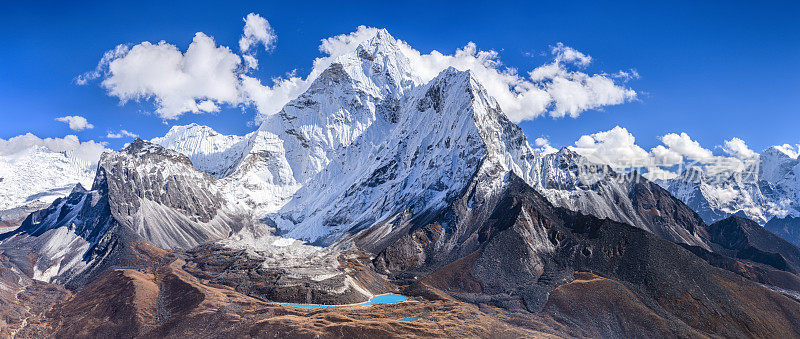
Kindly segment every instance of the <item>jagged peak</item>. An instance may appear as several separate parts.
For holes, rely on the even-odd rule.
[[[147,158],[153,156],[158,156],[167,158],[192,166],[190,159],[185,155],[181,153],[164,147],[155,143],[154,143],[137,138],[135,140],[127,145],[120,151],[104,153],[101,157],[100,162],[101,167],[108,161],[119,155],[131,156],[135,158]]]
[[[350,76],[346,70],[341,62],[334,62],[324,70],[314,82],[311,86],[311,88],[317,88],[329,86],[334,83],[338,83],[350,78]]]
[[[137,154],[148,153],[156,152],[164,148],[158,145],[144,140],[140,138],[136,138],[135,140],[125,146],[121,151],[133,155]]]
[[[463,87],[466,94],[470,95],[473,100],[477,97],[481,97],[493,109],[499,109],[496,104],[496,100],[490,96],[481,82],[476,78],[474,76],[471,70],[460,70],[452,66],[442,70],[442,71],[425,85],[428,91],[436,87]]]
[[[781,146],[773,146],[769,147],[762,152],[760,156],[762,157],[762,162],[764,158],[790,159],[795,160],[799,159],[798,158],[798,154],[788,145],[783,145]]]
[[[73,188],[70,194],[76,193],[85,192],[87,191],[81,183],[77,183]]]
[[[398,41],[384,28],[380,29],[377,29],[374,34],[369,38],[357,46],[356,48],[357,52],[359,49],[374,53],[395,50],[398,48]]]
[[[362,41],[352,44],[352,49],[332,57],[331,64],[321,71],[320,76],[334,68],[340,67],[339,71],[347,73],[355,82],[359,89],[378,97],[393,97],[398,98],[406,91],[421,84],[422,80],[416,74],[411,65],[411,61],[400,46],[401,42],[392,37],[386,29],[374,29],[373,33],[361,37]]]
[[[464,70],[459,70],[452,66],[450,66],[440,72],[431,82],[432,83],[446,81],[445,79],[456,79],[456,81],[460,81],[465,83],[472,80],[472,75],[470,69]]]
[[[557,152],[550,154],[554,157],[560,159],[568,163],[574,163],[578,162],[585,163],[590,163],[587,157],[584,156],[570,148],[565,146],[560,148]]]

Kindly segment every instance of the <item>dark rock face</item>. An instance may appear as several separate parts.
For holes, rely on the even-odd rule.
[[[708,231],[715,246],[715,251],[728,256],[752,261],[768,265],[780,270],[796,273],[800,272],[800,249],[776,235],[766,230],[751,220],[736,216],[732,216],[708,226]]]
[[[132,215],[139,211],[141,201],[145,199],[175,210],[181,211],[192,219],[203,222],[207,222],[214,218],[221,205],[221,198],[210,187],[214,180],[213,176],[194,170],[190,160],[184,155],[138,139],[122,151],[103,154],[92,190],[103,189],[109,191],[112,211],[127,216]]]
[[[639,177],[632,185],[629,196],[636,210],[645,222],[651,232],[663,238],[676,243],[690,243],[694,238],[707,239],[707,235],[703,227],[704,223],[701,217],[685,204],[658,185],[646,179]]]
[[[71,215],[89,201],[87,211],[93,211],[99,206],[114,228],[100,239],[110,239],[105,251],[126,259],[112,262],[125,268],[103,266],[75,295],[53,306],[53,312],[39,314],[41,321],[60,335],[93,335],[166,336],[222,334],[256,335],[265,331],[303,337],[369,334],[384,336],[401,333],[423,336],[438,334],[442,324],[451,324],[455,332],[468,336],[492,337],[543,334],[602,337],[657,336],[800,337],[800,303],[750,280],[790,289],[800,285],[796,275],[780,270],[776,260],[763,254],[776,253],[792,271],[791,249],[778,245],[779,252],[766,251],[776,240],[744,220],[731,218],[729,224],[697,225],[693,232],[704,231],[716,253],[688,245],[684,248],[637,227],[558,208],[512,173],[506,179],[502,193],[481,197],[474,183],[443,212],[425,216],[373,247],[378,257],[342,255],[339,262],[353,272],[349,276],[372,291],[393,290],[392,281],[406,287],[403,293],[418,299],[413,303],[350,310],[299,311],[265,301],[346,303],[362,301],[354,291],[330,293],[342,284],[341,277],[302,282],[280,268],[265,268],[246,252],[205,245],[186,251],[165,252],[147,243],[113,217],[99,185],[94,191],[76,192],[51,210],[29,217],[28,232],[36,232],[36,221],[48,215]],[[636,206],[661,212],[659,199],[641,192]],[[429,318],[409,327],[398,325],[396,319],[419,315]],[[370,228],[352,239],[356,244],[370,239]],[[745,262],[757,264],[756,269],[740,269]],[[470,330],[464,330],[463,319],[470,319]],[[387,280],[379,273],[387,273],[392,279]]]
[[[788,216],[784,218],[774,218],[767,222],[764,226],[765,229],[779,236],[785,240],[790,242],[796,246],[800,246],[800,217]]]

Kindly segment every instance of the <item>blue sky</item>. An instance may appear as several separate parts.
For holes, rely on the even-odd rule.
[[[271,53],[259,52],[259,69],[253,74],[264,81],[296,69],[301,76],[309,73],[313,59],[319,56],[319,39],[354,31],[358,25],[381,27],[425,54],[434,49],[449,54],[473,40],[481,50],[497,50],[503,64],[526,72],[549,61],[543,54],[559,41],[593,57],[593,62],[586,70],[593,73],[636,69],[641,77],[625,84],[638,92],[637,101],[582,113],[579,118],[540,118],[520,123],[530,139],[546,135],[554,146],[572,145],[580,136],[623,126],[636,136],[638,144],[648,149],[660,143],[658,137],[670,132],[685,132],[709,149],[734,136],[744,139],[756,152],[770,145],[800,142],[800,19],[800,3],[796,2],[618,2],[565,2],[519,3],[494,1],[489,3],[367,2],[353,4],[307,1],[297,6],[282,2],[159,2],[137,1],[129,4],[49,2],[4,4],[0,20],[0,139],[31,132],[43,138],[76,134],[83,140],[107,141],[115,149],[130,139],[106,139],[108,131],[129,130],[147,139],[165,134],[170,125],[195,122],[212,126],[220,132],[242,134],[253,129],[254,109],[225,108],[214,114],[187,114],[166,123],[156,115],[151,102],[121,104],[95,83],[83,86],[75,84],[75,77],[94,68],[104,52],[120,44],[164,40],[185,51],[196,31],[212,36],[218,44],[235,48],[242,33],[243,17],[254,11],[268,20],[278,38]],[[54,118],[67,115],[81,115],[94,125],[93,129],[74,132]]]

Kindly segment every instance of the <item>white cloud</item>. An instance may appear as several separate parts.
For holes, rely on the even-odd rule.
[[[547,91],[552,97],[555,107],[550,114],[555,117],[562,117],[568,115],[572,117],[577,117],[584,111],[605,106],[621,104],[636,98],[636,92],[631,89],[618,86],[612,79],[604,75],[589,75],[579,72],[568,72],[563,71],[552,78],[549,83],[545,85]]]
[[[688,167],[696,167],[710,177],[740,173],[750,168],[754,161],[758,161],[758,154],[751,150],[742,139],[736,138],[725,141],[724,145],[720,147],[727,155],[714,155],[712,151],[703,147],[686,133],[669,133],[659,138],[662,144],[654,147],[648,151],[637,145],[634,136],[624,128],[618,126],[608,131],[604,131],[580,137],[570,149],[586,157],[591,161],[608,165],[617,170],[646,169],[645,177],[652,180],[673,178]],[[794,153],[791,145],[777,146],[787,149],[791,157]]]
[[[657,166],[671,166],[676,165],[682,163],[684,159],[682,155],[675,151],[668,148],[663,145],[658,145],[650,150],[650,154],[652,158],[652,165]]]
[[[242,58],[244,60],[245,66],[249,69],[257,69],[258,67],[258,61],[253,55],[249,54],[244,54],[243,53]]]
[[[112,50],[106,51],[94,70],[85,73],[80,75],[75,78],[75,82],[79,85],[86,85],[90,81],[97,79],[101,77],[105,74],[105,70],[110,62],[119,57],[123,56],[129,52],[129,46],[123,44],[117,46]]]
[[[221,104],[236,104],[240,103],[239,80],[241,58],[226,47],[217,45],[212,38],[202,33],[198,32],[184,54],[175,46],[162,41],[157,44],[143,42],[128,48],[119,46],[113,51],[106,54],[95,72],[105,74],[101,86],[106,89],[109,95],[119,98],[123,104],[131,100],[141,100],[154,99],[157,108],[156,113],[164,119],[175,119],[183,113],[216,112]],[[96,76],[93,73],[77,80],[79,83]]]
[[[688,159],[700,162],[707,162],[713,160],[713,154],[711,150],[703,148],[698,142],[691,139],[687,133],[683,132],[679,134],[671,133],[661,137],[661,141],[667,146],[669,150],[674,152]]]
[[[782,144],[784,145],[780,145],[774,146],[774,147],[788,156],[792,158],[797,159],[800,155],[800,144],[796,144],[796,148],[789,144]]]
[[[574,49],[559,42],[557,45],[551,48],[551,53],[555,55],[555,60],[559,62],[575,63],[582,66],[588,66],[592,60],[591,56],[586,55]]]
[[[245,25],[243,29],[243,34],[239,41],[240,51],[244,53],[249,52],[252,47],[261,44],[268,51],[273,48],[277,37],[274,31],[268,21],[259,15],[254,13],[250,13],[244,19]]]
[[[106,150],[105,145],[91,140],[82,142],[74,135],[68,135],[63,138],[40,138],[30,133],[17,136],[7,139],[9,140],[0,139],[0,156],[9,156],[23,152],[35,147],[42,147],[52,152],[63,152],[89,163],[96,163],[99,159],[101,153]]]
[[[652,161],[651,156],[647,151],[635,144],[635,137],[624,128],[617,126],[610,130],[582,136],[575,142],[575,146],[570,149],[586,157],[590,160],[597,163],[607,164],[616,169],[620,169],[632,167],[642,167],[651,165]]]
[[[757,156],[757,153],[750,149],[742,139],[736,138],[735,137],[730,140],[724,141],[724,145],[722,146],[722,150],[726,153],[737,158],[742,159],[748,159]]]
[[[284,105],[304,92],[308,87],[309,81],[307,81],[295,76],[291,76],[287,78],[281,78],[273,79],[274,86],[268,86],[262,85],[261,81],[255,78],[246,75],[242,77],[242,88],[247,97],[257,108],[258,112],[255,119],[257,123],[262,122],[265,118],[278,112],[282,109]]]
[[[62,117],[59,117],[54,120],[61,122],[68,123],[70,129],[75,131],[79,131],[87,129],[91,129],[95,127],[87,121],[87,119],[81,116],[66,116]]]
[[[659,167],[648,167],[646,173],[641,175],[651,181],[660,180],[667,180],[672,179],[678,176],[678,173],[673,172],[668,170],[665,170]]]
[[[139,136],[136,134],[123,129],[118,132],[113,132],[109,131],[106,136],[106,138],[117,139],[125,137],[133,138],[137,138]]]
[[[452,55],[445,55],[436,51],[423,55],[412,49],[408,54],[415,56],[413,70],[428,69],[425,79],[431,78],[444,69],[451,66],[461,70],[469,69],[493,97],[497,99],[505,114],[514,122],[533,119],[547,113],[554,117],[562,117],[566,115],[577,117],[584,111],[623,103],[636,98],[636,91],[620,86],[611,77],[601,74],[590,75],[582,72],[569,69],[570,63],[586,67],[591,61],[591,57],[561,44],[552,49],[554,61],[536,68],[528,73],[528,78],[518,75],[517,69],[504,67],[496,51],[479,51],[475,44],[470,42],[463,48],[458,50]]]
[[[663,144],[655,146],[648,151],[636,144],[636,139],[627,129],[617,126],[608,131],[603,131],[580,137],[570,149],[586,157],[595,162],[609,165],[616,169],[637,168],[650,168],[652,173],[658,171],[652,168],[669,167],[681,164],[686,160],[697,161],[704,163],[720,163],[719,157],[715,157],[710,150],[701,147],[699,143],[693,140],[685,133],[677,134],[671,133],[659,138]],[[657,173],[660,178],[670,174],[662,171]]]
[[[535,139],[534,143],[538,150],[543,154],[550,154],[558,152],[558,149],[555,148],[550,145],[550,141],[549,140],[545,138],[540,137]]]

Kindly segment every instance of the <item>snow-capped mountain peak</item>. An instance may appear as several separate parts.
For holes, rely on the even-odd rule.
[[[227,175],[240,157],[247,143],[244,137],[233,135],[223,135],[209,127],[192,123],[184,126],[173,126],[164,137],[154,138],[151,142],[179,152],[188,156],[195,168],[213,175],[219,178]]]
[[[417,87],[400,100],[396,123],[385,122],[373,125],[363,133],[363,137],[345,149],[338,160],[333,161],[303,186],[277,216],[278,227],[290,237],[331,243],[351,228],[366,228],[405,210],[412,215],[443,208],[459,194],[481,167],[486,168],[500,179],[510,166],[503,153],[504,124],[500,121],[507,121],[493,101],[469,72],[448,68],[427,84]]]
[[[97,161],[101,153],[107,150],[101,144],[90,142],[80,142],[76,136],[68,136],[62,139],[41,139],[31,134],[0,142],[0,195],[0,226],[18,226],[29,213],[45,207],[57,198],[67,196],[76,184],[90,185],[97,166]]]
[[[402,96],[404,92],[422,83],[412,68],[410,60],[401,49],[397,40],[384,29],[376,31],[373,37],[361,43],[351,52],[337,57],[334,62],[340,64],[345,72],[364,90],[371,95],[382,98],[393,98],[397,99]]]
[[[785,176],[792,174],[794,167],[800,164],[800,162],[795,155],[779,147],[773,146],[763,151],[760,156],[759,178],[770,183],[776,184],[787,178]]]

